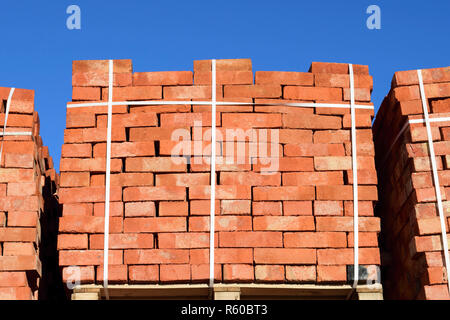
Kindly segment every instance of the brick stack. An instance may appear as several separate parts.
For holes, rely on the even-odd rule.
[[[376,149],[376,164],[379,175],[380,197],[382,201],[377,209],[378,214],[383,220],[382,246],[385,251],[383,262],[385,277],[385,293],[387,299],[449,299],[445,274],[440,221],[437,209],[436,198],[429,154],[427,134],[425,124],[412,124],[400,134],[402,127],[411,119],[424,119],[417,70],[394,73],[392,88],[380,107],[373,129]],[[423,79],[430,117],[448,117],[450,112],[450,67],[444,68],[423,70]],[[447,216],[447,233],[449,220],[450,172],[450,122],[432,122],[431,126],[444,209]]]
[[[39,135],[39,121],[38,114],[34,110],[34,90],[15,89],[12,99],[6,128],[6,132],[31,132],[33,136],[8,136],[0,137],[0,143],[3,143],[3,150],[0,162],[0,299],[22,300],[35,299],[43,297],[49,297],[54,291],[50,288],[52,281],[48,279],[57,275],[54,268],[57,264],[56,247],[51,247],[57,236],[58,207],[55,196],[58,176],[53,168],[52,160]],[[0,116],[1,132],[3,132],[7,100],[10,92],[10,88],[0,88]]]
[[[250,59],[234,60],[217,60],[217,101],[272,103],[272,106],[235,105],[217,106],[217,156],[215,282],[346,283],[348,279],[346,266],[353,266],[353,210],[350,121],[350,108],[303,108],[282,106],[282,102],[350,103],[348,64],[313,63],[309,72],[256,72],[254,78]],[[147,100],[192,101],[182,105],[113,106],[112,122],[111,199],[109,283],[181,283],[204,282],[209,279],[210,147],[211,108],[193,101],[209,101],[211,97],[211,61],[194,61],[194,71],[133,73],[131,60],[115,60],[113,100],[118,101]],[[59,260],[65,282],[75,278],[82,283],[102,283],[105,184],[107,107],[69,108],[61,162],[61,181],[59,195],[63,208],[58,237]],[[377,234],[380,230],[379,219],[374,217],[373,206],[378,197],[371,126],[373,111],[359,109],[356,116],[359,166],[360,263],[363,267],[380,265]],[[73,103],[103,101],[108,98],[108,61],[74,61],[73,66]],[[358,104],[370,105],[372,82],[367,66],[355,66],[356,98]],[[236,139],[227,135],[229,129],[253,129],[257,142],[244,134]],[[184,156],[172,157],[174,150],[184,149]]]

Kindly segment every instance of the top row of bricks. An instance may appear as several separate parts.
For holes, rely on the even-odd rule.
[[[108,73],[109,69],[109,60],[81,60],[79,61],[73,61],[73,74],[80,73],[88,73],[92,72],[99,73]],[[216,71],[252,71],[252,63],[250,59],[220,59],[216,61]],[[309,72],[314,73],[347,74],[349,73],[349,69],[348,64],[342,63],[334,63],[312,62]],[[113,60],[114,73],[132,73],[132,62],[129,58],[125,60]],[[194,72],[212,71],[212,60],[194,60]],[[354,65],[354,74],[369,74],[368,66],[362,65]]]

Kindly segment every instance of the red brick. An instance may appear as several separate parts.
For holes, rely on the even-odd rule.
[[[305,144],[301,143],[299,144],[288,144],[284,146],[284,155],[289,157],[296,156],[310,157],[315,156],[345,156],[345,150],[343,144]]]
[[[84,143],[105,142],[107,139],[107,132],[106,128],[86,128],[84,129],[65,129],[64,134],[64,143],[68,144],[71,143]],[[112,130],[111,141],[114,142],[121,142],[126,140],[125,127],[116,127]]]
[[[126,265],[111,265],[109,266],[108,267],[108,281],[111,283],[123,283],[127,282],[128,278],[128,269]],[[97,282],[103,282],[104,269],[103,266],[99,266],[98,265],[96,274],[97,276]]]
[[[314,75],[310,73],[300,72],[288,72],[266,71],[255,71],[255,84],[268,84],[287,85],[310,86],[314,86]]]
[[[13,256],[0,256],[0,270],[5,271],[37,271],[41,275],[41,264],[37,255],[17,255]]]
[[[59,189],[59,198],[61,204],[69,203],[92,202],[105,202],[105,187],[80,187],[78,188],[63,188]],[[110,187],[110,201],[122,201],[122,189],[119,187]]]
[[[217,200],[250,199],[251,197],[251,186],[244,186],[238,185],[228,186],[217,185],[215,191],[215,196]],[[189,199],[210,199],[211,197],[210,186],[194,186],[189,188]]]
[[[353,186],[344,185],[340,186],[317,186],[316,188],[317,196],[317,200],[353,200]],[[358,186],[358,194],[359,200],[377,200],[377,190],[376,186]]]
[[[352,170],[352,157],[346,156],[348,157],[340,157],[333,156],[329,157],[314,157],[314,166],[316,170],[338,170],[336,171],[345,170]],[[358,170],[375,170],[375,165],[373,157],[357,157],[357,166]]]
[[[166,202],[163,201],[159,202],[159,216],[187,216],[188,214],[189,207],[188,202]]]
[[[209,248],[210,242],[209,233],[204,233],[187,232],[183,233],[160,233],[158,236],[158,244],[160,249],[166,249],[164,248],[175,249],[181,249],[204,248]],[[218,242],[216,237],[216,243]]]
[[[347,240],[345,232],[303,232],[299,233],[295,233],[284,233],[284,247],[313,248],[339,248],[347,246]]]
[[[287,158],[265,158],[263,163],[255,162],[261,159],[254,159],[253,168],[254,171],[262,172],[266,172],[266,174],[276,171],[286,172],[287,171],[314,171],[313,164],[313,158],[289,157]],[[268,159],[272,162],[268,167],[266,164]],[[272,167],[274,170],[270,170]]]
[[[239,281],[253,281],[254,279],[254,270],[253,265],[241,264],[228,264],[223,266],[223,280],[226,281],[230,281],[234,282]]]
[[[184,174],[156,174],[156,186],[179,186],[188,187],[198,185],[206,185],[210,183],[210,175],[206,173],[188,173]]]
[[[165,158],[161,158],[157,157],[155,158],[127,158],[125,163],[126,171],[129,172],[186,172],[186,164],[187,162],[185,158],[171,158],[169,157]]]
[[[69,250],[78,249],[88,249],[88,235],[86,234],[59,234],[58,237],[58,250],[69,249]]]
[[[345,74],[349,74],[349,64],[345,63],[339,63],[319,62],[312,62],[310,69],[310,72],[314,73],[318,73]],[[369,74],[368,66],[364,65],[353,65],[353,70],[354,74]]]
[[[343,214],[343,205],[342,201],[314,201],[314,215],[317,216],[342,216]]]
[[[156,216],[156,210],[155,203],[150,201],[148,202],[129,202],[125,203],[125,217],[152,217]]]
[[[104,217],[92,216],[82,216],[75,215],[73,216],[66,216],[60,217],[59,222],[59,233],[104,233]],[[123,221],[121,217],[110,217],[110,226],[109,231],[114,233],[122,232],[123,225]]]
[[[128,266],[129,279],[131,283],[151,283],[158,282],[159,280],[159,267],[156,265],[137,265],[133,266]]]
[[[29,255],[31,256],[36,254],[36,252],[35,247],[33,243],[21,242],[5,242],[3,245],[3,256],[12,256]]]
[[[252,248],[259,247],[283,247],[282,232],[262,232],[252,231],[250,232],[219,232],[219,247],[248,247]]]
[[[302,187],[287,186],[283,187],[255,187],[253,190],[253,200],[258,201],[288,200],[314,200],[315,196],[314,187]]]
[[[149,141],[168,140],[172,140],[172,135],[177,132],[173,128],[167,127],[168,128],[154,127],[147,127],[143,128],[130,128],[130,132],[129,139],[131,141]],[[178,129],[188,129],[179,127]]]
[[[354,88],[354,97],[355,101],[359,101],[370,102],[371,100],[371,89],[369,88]],[[350,88],[344,88],[343,91],[344,100],[349,102],[351,98],[350,93]],[[370,118],[370,115],[366,115],[369,116]]]
[[[4,288],[0,288],[0,300],[32,300],[33,296],[30,288],[28,287],[14,287],[6,288],[8,287]]]
[[[92,155],[92,145],[90,144],[65,144],[62,146],[61,157],[64,158],[90,158]]]
[[[155,156],[154,142],[124,142],[120,143],[111,143],[111,157],[114,158],[138,157],[151,156]],[[93,151],[93,157],[96,158],[106,157],[106,143],[99,143],[94,146]]]
[[[280,114],[251,113],[224,113],[222,116],[222,127],[239,128],[254,128],[252,127],[261,128],[276,128],[282,126],[281,118]]]
[[[312,201],[283,201],[283,215],[288,216],[310,216],[313,214],[312,209]]]
[[[293,173],[283,173],[283,185],[288,186],[304,186],[311,185],[309,186],[320,185],[338,185],[344,183],[343,176],[342,172],[297,172]]]
[[[15,211],[39,211],[40,207],[37,196],[26,196],[22,197],[16,196],[1,197],[0,195],[0,211],[6,211],[4,212]]]
[[[211,201],[209,200],[190,200],[190,215],[210,215],[210,209]],[[220,200],[216,200],[215,203],[215,214],[218,215],[222,212],[221,211]]]
[[[316,280],[316,266],[286,266],[286,278],[288,281],[297,282],[315,282]]]
[[[0,172],[0,183],[15,182],[32,182],[34,179],[34,173],[32,169],[19,169],[3,168]]]
[[[190,71],[167,71],[163,72],[137,72],[133,74],[133,86],[143,86],[176,85],[189,85],[193,83],[193,73]]]
[[[225,70],[216,72],[216,84],[231,84],[235,85],[252,84],[253,82],[253,73],[250,71],[235,71]],[[203,71],[199,72],[194,72],[194,83],[197,85],[211,85],[212,81],[212,72],[208,71]]]
[[[245,214],[250,214],[251,212],[251,200],[221,200],[220,203],[220,214],[225,215],[229,215],[238,214],[236,215]]]
[[[63,187],[88,187],[90,184],[90,173],[88,172],[62,172],[60,178],[60,186]]]
[[[216,71],[252,71],[252,64],[250,59],[216,59]],[[211,60],[194,60],[194,72],[207,71],[212,71],[212,64]]]
[[[162,264],[160,267],[160,281],[163,282],[186,282],[190,280],[191,279],[190,270],[190,265],[188,264],[174,265],[168,265]]]
[[[138,86],[134,87],[113,87],[113,101],[124,101],[139,100],[162,99],[162,86]],[[102,93],[102,99],[107,101],[108,97],[108,88],[103,88]]]
[[[8,214],[8,227],[36,227],[38,222],[38,213],[35,211],[9,211]],[[1,227],[1,222],[0,225]]]
[[[140,250],[132,249],[130,250],[125,250],[124,256],[124,260],[125,264],[184,264],[189,262],[189,250],[171,249],[154,249]]]
[[[89,159],[75,158],[62,158],[60,164],[60,172],[77,172],[106,173],[106,158]],[[111,159],[110,165],[111,173],[120,172],[122,171],[122,163],[121,159]]]
[[[350,249],[319,249],[317,252],[317,259],[319,265],[340,265],[353,264],[353,251],[355,250],[348,248]],[[380,252],[378,248],[359,248],[359,264],[373,264],[380,265]]]
[[[212,95],[212,86],[164,86],[163,91],[164,99],[211,99]],[[218,97],[222,96],[222,87],[217,85],[216,93]]]
[[[292,115],[287,114],[283,114],[283,127],[286,128],[314,129],[318,130],[319,129],[342,129],[342,122],[341,117],[334,116],[320,115],[310,114],[312,115],[303,115],[300,117],[292,117]]]
[[[109,204],[110,216],[113,217],[123,217],[123,213],[124,211],[123,206],[123,202],[110,202]],[[94,206],[94,216],[99,216],[104,217],[105,215],[105,203],[95,203]]]
[[[97,87],[75,87],[75,85],[72,89],[72,100],[75,101],[79,100],[83,101],[96,100],[100,100],[101,98],[101,88]]]
[[[316,250],[312,249],[301,249],[279,248],[254,248],[254,259],[256,264],[316,264]]]
[[[252,230],[252,221],[250,216],[216,216],[215,219],[215,231],[248,231]],[[198,232],[210,230],[210,217],[206,216],[201,217],[189,217],[189,231],[194,231]]]
[[[154,239],[152,234],[146,234],[132,233],[120,234],[111,233],[109,236],[109,249],[150,249],[154,247]],[[89,243],[90,245],[90,249],[104,249],[104,234],[98,234],[96,235],[90,235],[90,239]]]
[[[267,84],[262,85],[256,84],[258,85],[224,85],[224,98],[241,98],[245,97],[254,98],[278,98],[282,96],[281,85]]]
[[[206,264],[191,264],[191,280],[194,281],[204,280],[209,280],[210,272],[209,264],[204,263]],[[215,281],[219,282],[222,281],[222,270],[221,265],[215,264],[214,271],[214,277]]]
[[[253,215],[271,215],[278,216],[282,215],[282,206],[281,202],[252,202],[252,207]]]
[[[75,215],[88,216],[93,214],[93,204],[91,203],[79,203],[77,204],[65,204],[63,207],[63,216]]]
[[[26,273],[24,272],[0,272],[0,287],[23,287],[28,286],[28,282],[27,280]]]
[[[147,232],[169,232],[186,231],[186,219],[181,217],[153,217],[149,218],[126,218],[124,221],[124,233],[132,233],[136,232],[140,233]]]
[[[318,266],[317,267],[317,281],[320,282],[343,282],[347,281],[347,279],[346,266],[344,265],[320,265]]]
[[[280,265],[259,265],[255,266],[255,277],[257,281],[272,282],[281,282],[285,280],[285,273],[284,266]]]
[[[253,264],[253,249],[247,248],[219,248],[215,250],[215,262],[219,264]]]
[[[350,88],[350,76],[347,74],[333,74],[319,73],[314,75],[314,85],[318,87],[335,87]],[[355,88],[364,88],[373,89],[373,78],[369,75],[354,75],[354,84]]]
[[[423,69],[422,71],[423,83],[446,82],[450,81],[449,67],[444,68]],[[392,82],[393,86],[401,86],[417,84],[419,83],[418,75],[416,70],[410,70],[406,71],[401,71],[395,72]]]
[[[378,233],[376,232],[359,232],[358,239],[358,243],[359,247],[377,247],[378,245]],[[347,237],[348,247],[354,247],[354,234],[353,232],[349,232]]]
[[[124,201],[129,202],[137,201],[158,200],[185,200],[186,196],[186,189],[183,187],[173,187],[162,186],[158,187],[129,187],[124,189]]]
[[[450,300],[450,296],[447,285],[436,285],[430,286],[426,285],[425,287],[424,285],[424,294],[426,299],[429,300]]]
[[[37,232],[36,228],[0,228],[0,242],[35,242],[37,239]]]
[[[342,231],[353,232],[353,217],[316,217],[316,225],[317,231],[332,231],[330,232]],[[360,232],[380,232],[380,218],[376,217],[358,217],[359,229]]]
[[[263,175],[258,173],[252,172],[223,172],[220,176],[220,185],[244,185],[267,186],[279,186],[281,183],[281,174],[277,173],[272,175]]]
[[[315,231],[314,218],[311,216],[281,216],[283,217],[275,216],[262,216],[258,217],[253,217],[253,230],[272,231]]]
[[[331,88],[311,87],[289,86],[285,86],[283,92],[283,98],[288,99],[306,100],[325,101],[323,100],[330,101],[338,101],[342,100],[343,96],[341,88]]]

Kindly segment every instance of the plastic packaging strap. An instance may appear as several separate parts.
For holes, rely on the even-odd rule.
[[[431,163],[436,196],[438,211],[440,219],[442,239],[442,243],[444,252],[445,263],[445,267],[447,274],[447,282],[449,293],[450,291],[450,282],[448,270],[450,264],[449,259],[448,244],[446,232],[446,224],[442,201],[439,178],[438,174],[436,161],[433,141],[431,129],[429,116],[428,112],[427,101],[424,88],[422,74],[421,69],[417,70],[418,74],[420,91],[421,96],[424,115],[424,119],[426,127],[429,148],[430,154],[430,159]]]
[[[112,108],[113,86],[113,60],[109,60],[109,77],[108,100],[107,132],[106,159],[106,168],[105,191],[105,207],[104,230],[104,251],[103,274],[103,282],[105,290],[106,298],[109,299],[108,282],[109,260],[108,262],[109,254],[109,228],[110,206],[110,176],[111,154],[111,138],[112,116]]]
[[[210,209],[210,259],[210,277],[209,286],[212,287],[214,286],[214,271],[215,267],[214,262],[215,230],[215,197],[216,175],[216,170],[215,166],[216,162],[216,61],[214,58],[212,61],[212,91],[211,114],[211,168],[210,177],[211,183],[210,192],[211,196]]]
[[[7,125],[8,116],[11,102],[12,98],[15,88],[11,88],[10,91],[7,102],[5,113],[5,117],[4,121],[3,132],[2,136],[3,136],[1,145],[0,150],[0,166],[1,164],[2,154],[3,150],[4,138]]]

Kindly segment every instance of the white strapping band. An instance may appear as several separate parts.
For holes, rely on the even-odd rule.
[[[441,228],[442,242],[444,253],[445,263],[445,267],[447,275],[447,282],[449,293],[450,291],[450,282],[448,270],[450,264],[449,260],[448,244],[446,232],[446,224],[444,212],[443,210],[442,199],[438,174],[434,148],[432,135],[426,97],[423,83],[422,72],[421,70],[417,70],[419,81],[420,92],[421,96],[424,115],[424,119],[426,127],[427,133],[428,142],[430,154],[430,158],[432,169],[433,177],[435,188],[438,211],[440,219]]]
[[[288,106],[295,107],[316,108],[320,107],[327,108],[352,108],[351,104],[346,103],[342,104],[316,103],[290,103],[286,102],[268,103],[242,102],[234,102],[216,101],[215,105],[224,106],[230,105],[243,106],[252,106],[256,105],[261,106]],[[130,101],[112,102],[111,105],[114,106],[127,105],[140,106],[163,105],[211,105],[212,101],[191,101],[193,100],[181,101],[149,100],[147,101]],[[67,108],[94,107],[108,106],[110,102],[93,102],[91,103],[85,103],[67,104]],[[352,106],[356,109],[374,110],[374,106],[370,105],[362,105],[355,104]]]
[[[5,133],[7,125],[8,116],[11,102],[12,98],[15,88],[11,88],[10,91],[8,98],[5,112],[5,116],[3,130],[2,136],[5,136]],[[1,164],[2,155],[4,140],[4,139],[3,137],[0,149],[0,166]]]
[[[354,277],[353,288],[357,287],[359,279],[359,236],[358,213],[358,176],[357,159],[356,136],[356,117],[354,105],[355,105],[354,78],[353,69],[353,65],[349,63],[350,85],[351,115],[351,120],[352,156],[352,163],[353,185],[353,213],[354,217],[353,221],[354,229]]]
[[[211,196],[210,209],[210,255],[209,259],[210,265],[210,275],[209,286],[212,288],[214,285],[214,271],[215,267],[214,263],[215,229],[215,197],[216,175],[216,170],[215,166],[216,162],[216,61],[214,58],[212,61],[212,85],[211,118],[212,133],[211,136],[211,164],[210,177],[211,183],[210,192]]]
[[[106,169],[105,192],[105,209],[104,232],[104,252],[103,275],[103,281],[105,290],[106,298],[109,299],[108,284],[108,273],[109,265],[108,261],[109,255],[109,228],[110,206],[110,176],[111,154],[111,138],[112,116],[112,108],[113,86],[113,60],[109,60],[109,77],[108,100],[107,132],[106,161]]]

